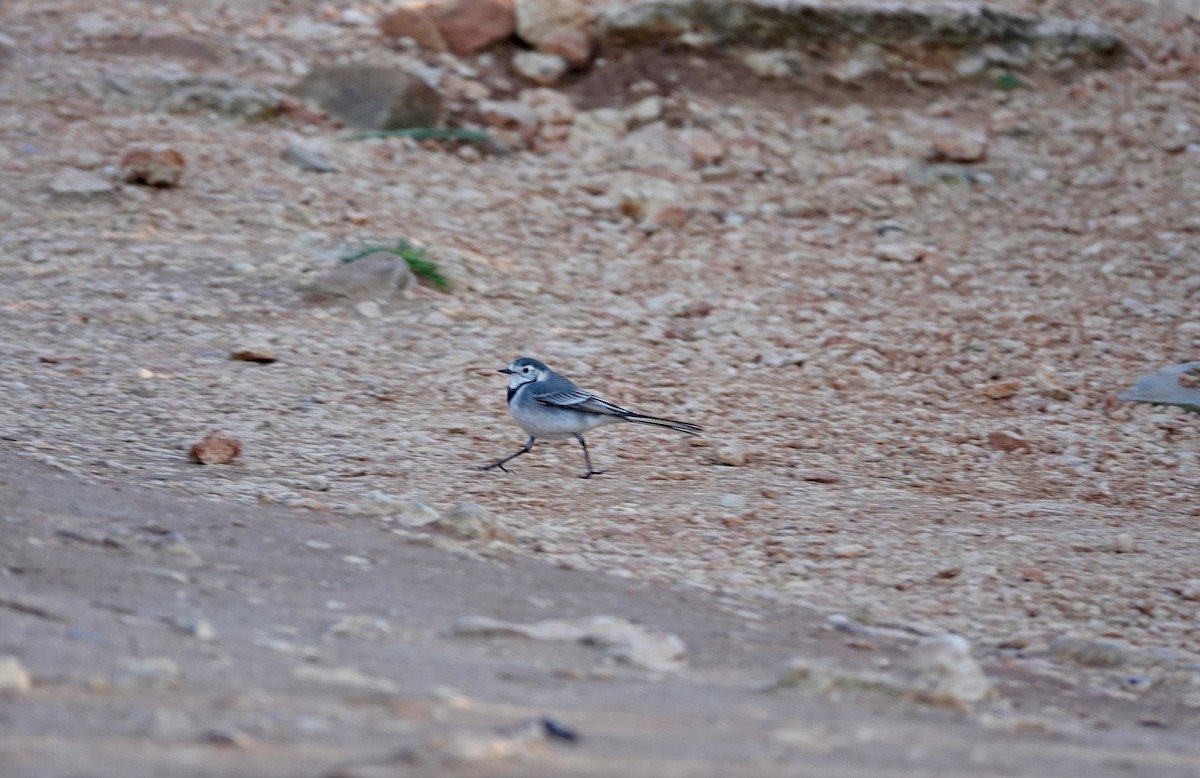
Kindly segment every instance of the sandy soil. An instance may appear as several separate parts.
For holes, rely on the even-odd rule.
[[[64,775],[103,751],[129,776],[160,759],[230,758],[227,774],[339,761],[384,739],[373,724],[344,728],[353,699],[308,700],[282,681],[250,707],[292,709],[285,727],[255,730],[262,751],[197,745],[208,714],[156,723],[156,710],[216,709],[279,657],[256,640],[318,641],[322,571],[344,564],[276,548],[293,534],[396,559],[335,598],[358,612],[407,621],[388,593],[420,582],[401,562],[416,553],[433,572],[447,553],[413,549],[377,515],[390,497],[485,505],[508,532],[487,553],[521,560],[465,569],[462,597],[511,597],[525,619],[536,587],[612,594],[593,607],[674,629],[702,647],[710,625],[770,646],[732,662],[731,696],[776,675],[786,656],[881,657],[924,635],[959,632],[998,681],[1000,697],[965,718],[912,706],[844,709],[895,733],[893,746],[857,757],[836,727],[799,735],[785,756],[854,775],[895,763],[908,736],[935,738],[911,769],[973,770],[971,749],[945,750],[947,726],[984,748],[1022,729],[1047,729],[1010,768],[1021,774],[1050,759],[1194,775],[1193,738],[1200,718],[1200,556],[1195,549],[1200,453],[1194,419],[1114,400],[1140,374],[1196,358],[1200,171],[1197,22],[1184,3],[1100,2],[1086,11],[1127,38],[1138,54],[1118,70],[1064,76],[1033,75],[1012,92],[973,86],[756,82],[738,63],[657,52],[619,53],[561,88],[582,109],[628,106],[625,88],[653,74],[664,97],[664,120],[559,151],[494,156],[394,139],[340,142],[338,128],[298,112],[262,122],[156,109],[151,98],[164,80],[218,76],[255,89],[289,89],[311,64],[353,55],[439,68],[500,98],[516,92],[502,53],[466,65],[381,45],[372,31],[296,3],[107,4],[102,12],[62,3],[10,3],[0,30],[0,213],[0,435],[7,451],[94,481],[176,491],[143,498],[161,515],[122,519],[129,533],[148,523],[183,532],[209,571],[186,583],[155,573],[112,584],[130,547],[55,536],[88,524],[97,484],[70,481],[75,508],[57,507],[58,486],[5,526],[3,588],[54,599],[84,636],[65,635],[63,623],[5,608],[2,652],[19,656],[38,681],[31,695],[4,701],[26,772],[53,757]],[[708,435],[697,442],[634,427],[599,430],[588,441],[603,476],[584,481],[575,445],[541,444],[508,475],[473,470],[523,443],[504,411],[502,366],[518,355],[533,355],[623,406],[703,423]],[[424,245],[457,284],[452,294],[415,286],[388,304],[315,303],[304,291],[348,246],[405,237]],[[689,680],[668,705],[653,683],[629,693],[679,738],[675,756],[700,748],[688,710],[742,727],[784,715],[775,705],[829,705],[712,697]],[[55,194],[50,183],[68,166],[104,178],[133,141],[166,142],[188,158],[181,187],[160,190],[125,184],[95,195]],[[89,687],[92,670],[123,657],[185,652],[206,668],[146,701]],[[478,651],[435,644],[425,656],[462,651],[435,683],[400,680],[407,695],[484,684],[480,700],[530,710],[539,682],[498,682]],[[211,650],[150,621],[175,613],[176,591],[199,598],[222,638]],[[213,427],[238,436],[245,452],[234,464],[203,467],[187,461],[187,448]],[[715,745],[727,776],[778,755],[763,728],[756,746]],[[964,142],[986,136],[986,158],[966,165],[930,161],[938,137]],[[289,143],[318,149],[339,171],[308,173],[281,158]],[[600,685],[596,718],[629,734],[617,686]],[[336,660],[385,677],[387,648],[359,646]],[[825,634],[837,613],[872,636],[863,652]],[[720,160],[697,166],[686,150],[696,128],[719,141]],[[315,748],[306,753],[308,705],[336,707]],[[464,614],[461,599],[419,622],[428,635]],[[68,753],[50,733],[69,718],[88,744]],[[17,459],[6,489],[49,477]],[[1081,4],[1020,4],[1007,7],[1079,17]],[[271,365],[229,359],[246,346],[271,351]],[[659,205],[673,209],[659,228],[630,217]],[[666,753],[624,742],[613,750],[652,761]],[[706,614],[680,626],[676,596]],[[125,492],[106,494],[103,516],[118,516]],[[165,48],[130,46],[130,36],[169,41]],[[721,704],[759,713],[719,718]],[[25,584],[22,569],[55,571]],[[1079,662],[1081,645],[1108,658]],[[556,769],[604,772],[564,761]]]
[[[815,612],[769,606],[752,615],[727,598],[550,567],[535,560],[487,561],[400,540],[374,522],[251,506],[224,506],[135,487],[97,484],[4,454],[0,494],[5,530],[0,651],[18,654],[36,682],[25,695],[0,695],[0,766],[6,776],[586,775],[705,776],[796,775],[1041,775],[1085,771],[1091,775],[1191,776],[1200,770],[1200,752],[1178,711],[1093,692],[993,660],[984,665],[1004,695],[969,714],[849,687],[826,696],[770,689],[789,660],[802,655],[848,671],[903,661],[903,640],[880,635],[850,641]],[[597,648],[506,639],[449,638],[448,627],[461,617],[480,614],[522,622],[613,613],[679,636],[687,643],[688,665],[681,673],[651,673],[612,663]],[[574,741],[512,736],[527,722],[548,718],[577,735]],[[462,753],[444,747],[456,738],[516,744]],[[211,636],[189,628],[199,619],[211,625]]]

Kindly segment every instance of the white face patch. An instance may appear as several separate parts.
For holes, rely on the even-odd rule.
[[[510,389],[514,389],[526,383],[532,382],[538,379],[538,371],[531,366],[525,365],[518,367],[510,365],[510,369],[512,372],[508,385]]]

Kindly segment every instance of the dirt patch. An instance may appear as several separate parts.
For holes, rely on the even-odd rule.
[[[1157,705],[1151,717],[1140,702],[1097,696],[1074,683],[984,659],[1002,697],[982,703],[969,715],[896,697],[896,692],[848,685],[833,696],[794,689],[768,691],[791,658],[808,656],[850,683],[890,664],[903,664],[912,641],[857,627],[857,637],[816,614],[560,570],[529,560],[480,559],[427,547],[430,535],[397,536],[377,521],[280,509],[246,508],[82,481],[1,453],[0,501],[9,539],[2,556],[1,653],[15,654],[35,679],[31,691],[0,696],[6,726],[0,744],[8,777],[84,772],[90,775],[354,775],[406,765],[404,774],[629,774],[761,775],[764,767],[851,774],[889,769],[900,759],[913,771],[973,775],[978,761],[1010,770],[1077,769],[1098,775],[1188,776],[1200,762],[1186,729],[1187,712]],[[610,662],[597,648],[517,638],[455,638],[449,627],[467,615],[525,622],[613,614],[679,636],[687,650],[685,668],[664,675]]]
[[[218,64],[221,58],[217,51],[205,43],[186,37],[166,35],[119,39],[108,42],[98,48],[98,53],[122,56],[177,58],[196,60],[210,64]]]
[[[688,49],[680,46],[658,45],[607,50],[602,53],[603,65],[573,76],[564,83],[563,90],[572,96],[578,106],[586,110],[604,107],[624,107],[638,97],[651,93],[667,96],[677,94],[705,99],[721,105],[733,105],[756,109],[770,108],[781,113],[799,113],[817,106],[834,108],[855,105],[892,109],[917,108],[939,99],[964,94],[979,94],[981,86],[966,84],[928,86],[883,75],[863,77],[850,86],[833,83],[823,72],[816,71],[809,77],[792,76],[776,79],[763,79],[734,57],[717,51]]]

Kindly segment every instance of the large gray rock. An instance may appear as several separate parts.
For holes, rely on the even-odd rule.
[[[943,701],[958,706],[966,706],[984,699],[993,691],[991,685],[972,655],[968,641],[960,635],[947,634],[923,638],[913,647],[910,659],[912,666],[918,672],[917,687],[936,701]]]
[[[398,68],[352,64],[317,67],[299,84],[296,91],[303,97],[313,101],[348,125],[363,129],[385,130],[435,127],[441,117],[442,103],[439,93],[418,76]]]
[[[158,108],[171,113],[190,113],[205,112],[245,120],[258,120],[270,118],[279,112],[279,97],[275,93],[229,79],[197,77],[193,79],[186,79],[176,85],[160,100]]]
[[[854,47],[865,42],[909,50],[911,56],[947,49],[990,52],[1008,64],[1032,61],[1049,63],[1067,59],[1086,66],[1106,66],[1119,62],[1129,50],[1125,43],[1115,34],[1093,23],[1058,20],[1044,20],[979,4],[915,5],[875,2],[825,4],[817,0],[747,0],[741,3],[724,0],[646,0],[614,8],[601,19],[601,36],[606,45],[660,43],[684,38],[691,42],[708,41],[715,45],[772,49],[805,47],[814,44]]]
[[[1119,396],[1120,400],[1139,402],[1158,405],[1173,405],[1195,413],[1200,413],[1200,362],[1190,362],[1168,368],[1140,379],[1130,388]]]
[[[686,645],[679,637],[671,633],[654,631],[621,617],[604,615],[566,620],[555,619],[526,624],[504,621],[483,616],[471,616],[460,619],[451,627],[450,634],[457,637],[516,637],[539,641],[574,642],[603,649],[614,659],[632,666],[659,672],[671,672],[681,670],[686,662]]]
[[[508,535],[502,526],[494,519],[486,508],[474,503],[462,503],[454,506],[439,517],[436,521],[428,523],[428,526],[460,539],[489,541]]]
[[[319,302],[328,299],[332,301],[351,300],[389,300],[412,283],[413,274],[404,259],[394,253],[380,250],[349,262],[340,262],[318,278],[301,288]]]
[[[146,75],[135,70],[128,72],[109,72],[81,79],[73,84],[73,89],[88,98],[101,101],[110,107],[125,107],[143,111],[156,110],[172,113],[207,113],[229,118],[252,121],[271,118],[279,113],[281,95],[272,89],[257,86],[224,76],[169,73]]]
[[[1102,668],[1115,668],[1127,664],[1133,657],[1133,652],[1122,644],[1113,640],[1095,639],[1067,634],[1055,638],[1050,645],[1051,653],[1057,658],[1087,667]]]
[[[88,198],[100,195],[106,195],[114,193],[114,188],[108,180],[92,172],[72,167],[66,167],[59,171],[49,182],[49,188],[54,195],[62,197],[71,197]]]

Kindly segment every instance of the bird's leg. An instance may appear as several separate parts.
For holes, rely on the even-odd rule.
[[[494,463],[487,465],[478,466],[478,470],[487,470],[497,468],[506,473],[511,473],[511,471],[504,467],[504,464],[521,455],[530,451],[535,442],[535,438],[530,436],[522,449],[517,452]]]
[[[574,437],[578,440],[581,445],[587,469],[586,473],[579,477],[587,479],[594,475],[602,474],[605,471],[598,471],[593,469],[589,454],[584,437],[580,433],[575,433]]]

